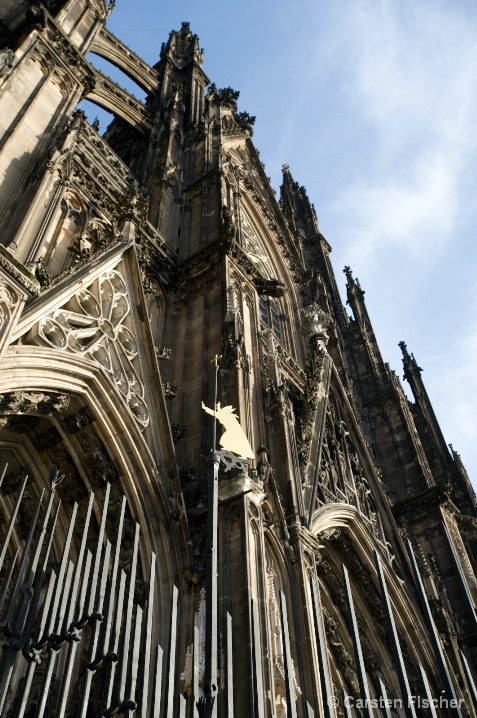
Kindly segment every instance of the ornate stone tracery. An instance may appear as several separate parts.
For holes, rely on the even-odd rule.
[[[346,424],[342,419],[336,402],[332,396],[327,408],[323,441],[316,508],[332,503],[345,503],[353,505],[358,511],[369,531],[388,553],[388,544],[373,496],[369,482]]]
[[[273,278],[274,271],[268,255],[263,244],[251,222],[245,215],[241,222],[243,245],[244,249],[248,257],[260,273],[266,278]]]
[[[29,414],[31,413],[50,414],[54,412],[65,412],[68,408],[70,401],[70,396],[67,394],[48,392],[24,391],[19,391],[0,395],[0,413],[7,415],[12,414]]]
[[[140,426],[146,427],[149,421],[149,415],[144,396],[144,387],[139,376],[138,357],[138,345],[134,335],[128,326],[131,309],[125,282],[119,271],[113,270],[105,272],[87,289],[80,289],[71,298],[63,308],[55,310],[48,316],[40,320],[35,331],[30,332],[31,339],[42,342],[53,348],[72,352],[89,359],[103,370],[120,393]]]

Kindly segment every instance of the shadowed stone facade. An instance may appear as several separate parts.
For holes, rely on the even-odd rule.
[[[147,65],[104,27],[112,6],[100,0],[60,0],[42,3],[4,0],[0,12],[0,597],[0,714],[6,718],[128,716],[169,718],[213,715],[222,718],[468,717],[476,715],[475,669],[477,660],[476,498],[458,454],[445,443],[413,355],[402,341],[404,375],[414,398],[408,401],[399,379],[381,357],[359,282],[346,266],[348,317],[330,263],[330,246],[321,233],[313,205],[286,165],[278,202],[252,140],[254,118],[238,108],[239,92],[211,84],[203,69],[203,53],[187,22],[171,33],[154,68]],[[217,505],[212,501],[209,479],[214,419],[201,408],[215,406],[214,378],[221,407],[233,406],[256,458],[219,464]],[[94,68],[89,52],[110,60],[149,93],[143,104]],[[76,107],[86,97],[112,112],[115,118],[102,138]],[[216,527],[210,530],[213,505],[217,508]]]

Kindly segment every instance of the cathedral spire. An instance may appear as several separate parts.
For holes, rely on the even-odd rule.
[[[280,206],[291,230],[294,234],[295,240],[302,248],[307,269],[312,274],[317,271],[327,288],[329,300],[333,306],[340,325],[344,328],[346,324],[346,316],[329,258],[331,247],[323,235],[321,234],[314,206],[310,201],[305,187],[294,180],[288,164],[284,164],[282,168],[283,182],[280,188]],[[316,296],[309,296],[310,301],[316,301]]]
[[[389,382],[389,368],[384,363],[368,312],[364,298],[365,292],[361,287],[358,278],[354,278],[350,266],[345,266],[343,270],[346,277],[347,304],[350,306],[355,321],[351,323],[352,331],[361,335],[361,345],[364,350],[362,361],[372,370],[367,377],[373,376],[375,384],[372,390],[381,389]]]
[[[418,364],[413,354],[408,351],[406,343],[402,340],[399,344],[403,357],[404,378],[410,385],[415,402],[415,408],[420,420],[416,422],[418,427],[423,424],[425,429],[422,439],[424,447],[428,449],[427,454],[431,449],[433,454],[428,457],[431,466],[441,465],[443,473],[445,473],[449,458],[449,453],[441,430],[423,382],[421,374],[423,370]],[[426,447],[427,442],[425,437],[430,437],[432,443],[431,446]]]

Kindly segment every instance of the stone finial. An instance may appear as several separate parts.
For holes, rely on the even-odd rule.
[[[403,341],[399,341],[398,345],[401,350],[403,356],[403,360],[404,362],[409,361],[411,357],[410,356],[409,352],[408,352],[406,343]]]
[[[232,104],[236,103],[240,95],[240,91],[235,90],[229,86],[221,89],[217,89],[215,83],[210,86],[214,88],[213,89],[217,99],[226,104]]]
[[[399,346],[402,352],[403,356],[404,378],[409,381],[413,371],[421,373],[423,370],[418,364],[413,354],[408,352],[407,346],[405,341],[399,342]]]
[[[351,298],[357,298],[362,300],[364,299],[365,291],[361,287],[359,280],[354,278],[351,268],[348,266],[344,266],[343,273],[345,274],[347,282],[346,285],[348,300],[349,305]]]
[[[419,370],[420,371],[424,371],[419,367],[417,367],[417,363],[415,359],[414,354],[408,352],[407,346],[405,342],[401,341],[398,345],[400,348],[403,355],[403,362],[404,364],[413,363]]]
[[[317,303],[313,303],[300,311],[302,322],[302,333],[309,336],[321,338],[325,343],[329,340],[329,336],[326,331],[331,322],[331,318],[321,309]]]
[[[352,271],[350,266],[346,265],[343,270],[343,272],[345,275],[348,283],[350,284],[354,281]]]

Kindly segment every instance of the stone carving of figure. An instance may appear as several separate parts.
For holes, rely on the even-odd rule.
[[[47,268],[45,263],[43,257],[39,257],[36,266],[35,271],[35,275],[39,282],[42,289],[48,288],[51,283],[51,275]]]
[[[233,214],[231,210],[225,205],[224,205],[222,209],[222,227],[223,235],[225,239],[233,240],[235,236],[235,225],[233,219]]]

